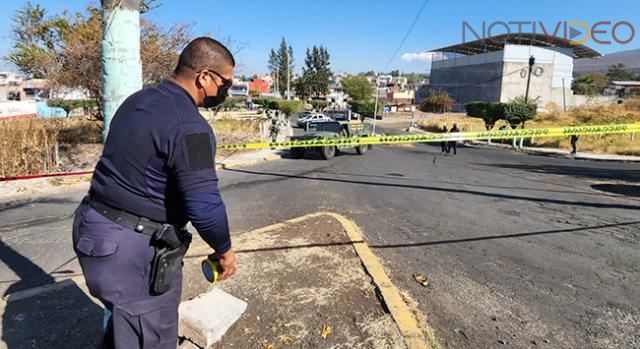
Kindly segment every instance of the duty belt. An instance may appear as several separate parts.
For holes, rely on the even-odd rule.
[[[135,231],[144,235],[153,236],[154,233],[162,228],[165,224],[151,220],[145,217],[138,216],[134,214],[115,208],[99,201],[92,197],[88,197],[84,199],[87,200],[90,206],[106,218],[117,224]]]

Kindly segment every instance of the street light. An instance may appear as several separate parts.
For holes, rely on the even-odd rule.
[[[378,106],[379,90],[378,92],[379,86],[379,74],[376,78],[375,91],[375,102],[373,120],[373,133],[375,136],[376,128],[377,110]]]

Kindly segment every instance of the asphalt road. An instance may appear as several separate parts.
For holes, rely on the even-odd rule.
[[[413,147],[376,147],[364,156],[349,152],[330,161],[311,156],[301,160],[283,159],[248,168],[220,171],[220,182],[234,231],[242,231],[321,210],[341,213],[356,221],[364,231],[367,241],[384,262],[393,281],[415,299],[444,345],[453,348],[640,348],[640,214],[640,195],[635,185],[640,185],[640,164],[579,161],[527,155],[503,150],[460,148],[457,157],[444,157],[439,154],[439,146],[417,145]],[[22,289],[51,281],[53,276],[71,276],[78,271],[70,244],[70,215],[84,193],[76,192],[44,198],[25,205],[2,208],[0,234],[0,293]],[[416,272],[429,277],[430,283],[426,289],[412,279]],[[299,234],[315,234],[311,229]]]

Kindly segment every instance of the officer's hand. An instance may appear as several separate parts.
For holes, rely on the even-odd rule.
[[[220,255],[219,259],[220,265],[223,271],[219,278],[220,281],[225,280],[232,276],[237,271],[238,265],[235,253],[233,250],[229,250],[229,251],[222,255]]]

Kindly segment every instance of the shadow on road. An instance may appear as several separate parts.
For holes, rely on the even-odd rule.
[[[640,170],[636,169],[613,169],[605,167],[599,168],[580,166],[554,165],[548,164],[497,164],[475,163],[474,165],[489,167],[494,167],[519,170],[545,174],[551,174],[564,175],[582,178],[609,180],[622,180],[630,182],[640,182]]]
[[[626,196],[635,197],[640,197],[640,186],[636,185],[612,184],[595,184],[591,186],[593,189],[605,192],[617,194]]]
[[[321,156],[320,152],[316,151],[305,151],[304,156],[300,158],[293,157],[288,149],[287,151],[283,151],[279,154],[282,159],[299,160],[316,160],[327,161]],[[341,150],[336,153],[336,157],[349,156],[361,156],[357,154],[356,155],[355,150],[348,149],[350,150]]]
[[[27,206],[35,204],[70,204],[77,203],[77,200],[66,199],[58,198],[51,198],[43,197],[45,198],[32,199],[20,200],[12,201],[4,203],[0,203],[0,212],[4,212],[6,211],[18,209]]]
[[[427,183],[446,184],[458,186],[463,186],[494,189],[502,189],[528,191],[539,192],[546,192],[564,194],[577,194],[582,195],[602,197],[602,193],[595,193],[587,191],[575,190],[559,190],[510,186],[500,186],[487,184],[459,182],[442,180],[438,179],[434,180],[426,178],[410,177],[400,173],[388,173],[385,175],[376,175],[361,173],[355,173],[331,171],[314,171],[314,173],[318,173],[330,175],[350,176],[370,178],[381,179],[388,179],[392,178],[396,180],[414,181],[418,181]],[[284,170],[283,172],[294,172]],[[613,194],[609,197],[615,197]]]
[[[566,233],[572,233],[602,229],[625,226],[640,225],[640,221],[625,222],[599,225],[582,227],[548,230],[520,233],[496,235],[489,235],[457,239],[428,241],[422,242],[399,244],[392,244],[380,245],[370,244],[369,247],[373,249],[383,249],[404,248],[428,246],[450,244],[465,243],[501,239],[518,238],[534,236],[547,235]],[[267,251],[277,251],[299,249],[321,247],[328,247],[352,245],[358,243],[363,243],[363,241],[345,242],[337,242],[310,244],[279,246],[265,248],[249,249],[240,249],[235,252],[239,254],[246,253],[253,253]],[[192,255],[185,257],[188,259],[206,257],[207,253],[200,255]]]
[[[542,198],[507,194],[493,193],[464,189],[449,188],[408,184],[387,183],[331,178],[313,177],[302,175],[294,175],[238,169],[227,169],[227,171],[263,176],[269,176],[279,178],[275,180],[257,181],[260,185],[270,181],[276,181],[284,179],[282,178],[301,179],[328,182],[343,183],[359,185],[364,185],[380,187],[388,187],[420,190],[440,192],[464,194],[495,198],[499,199],[527,201],[543,203],[597,208],[639,210],[640,206],[636,205],[610,203],[577,201],[571,201],[558,199]],[[235,184],[234,187],[238,187],[247,186],[255,184],[254,182]]]
[[[69,282],[63,287],[53,288],[49,291],[22,298],[10,297],[4,307],[2,315],[2,340],[8,349],[31,348],[88,348],[95,347],[102,334],[101,321],[103,314],[102,308],[98,306],[73,282]],[[0,260],[12,270],[20,279],[8,288],[4,296],[35,287],[54,283],[54,278],[24,256],[0,241]]]

